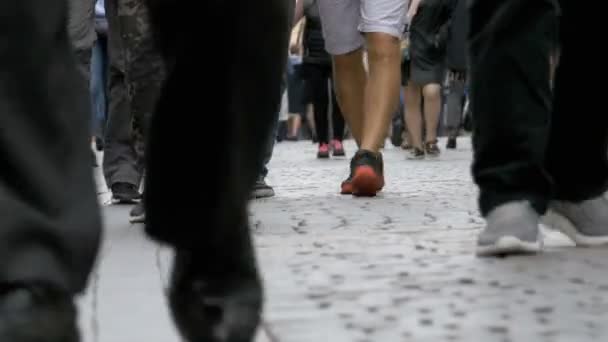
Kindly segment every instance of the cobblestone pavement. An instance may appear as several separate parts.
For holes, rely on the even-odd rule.
[[[264,328],[260,331],[259,342],[466,341],[570,341],[605,341],[608,337],[608,326],[603,322],[608,309],[608,249],[575,249],[560,233],[548,232],[548,250],[540,256],[497,259],[477,259],[472,254],[476,235],[483,223],[476,210],[476,190],[470,179],[470,142],[463,139],[460,151],[446,151],[438,161],[406,161],[402,150],[387,147],[385,154],[387,188],[375,199],[359,199],[337,195],[340,182],[347,174],[348,159],[315,160],[315,146],[306,142],[278,144],[268,178],[278,194],[275,198],[255,201],[251,206],[253,231],[267,295]],[[83,300],[83,329],[88,341],[111,342],[154,341],[177,341],[168,320],[161,293],[170,256],[167,252],[145,240],[140,227],[126,224],[128,208],[108,207],[106,211],[106,245],[89,293]],[[108,198],[102,187],[100,197],[104,201]],[[355,146],[346,144],[351,153]]]

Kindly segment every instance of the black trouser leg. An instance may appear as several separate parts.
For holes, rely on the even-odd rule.
[[[125,55],[123,47],[122,29],[118,14],[118,0],[105,0],[107,18],[109,26],[108,38],[109,67],[108,72],[109,84],[108,115],[105,136],[105,147],[103,164],[104,174],[109,187],[118,182],[123,182],[139,186],[141,180],[142,168],[135,149],[132,125],[133,117],[131,112],[126,84],[126,70]]]
[[[67,6],[65,1],[55,1],[51,7],[46,0],[0,0],[0,13],[11,13],[3,17],[0,32],[2,43],[0,50],[0,113],[0,259],[0,283],[43,283],[73,294],[83,291],[97,253],[100,234],[100,221],[96,194],[90,166],[90,106],[87,88],[76,68],[76,62],[67,33]]]
[[[308,77],[306,84],[312,97],[312,101],[314,112],[315,127],[319,144],[329,144],[329,121],[328,112],[329,106],[328,83],[328,75],[324,66],[313,64],[306,65]]]
[[[563,1],[563,13],[561,23],[561,62],[556,74],[555,95],[555,107],[546,165],[547,169],[555,184],[556,198],[561,200],[580,201],[599,196],[607,190],[608,178],[608,116],[603,111],[601,100],[605,94],[605,88],[593,84],[606,80],[605,58],[591,50],[587,41],[580,38],[580,32],[593,32],[597,24],[604,20],[601,11],[593,11],[583,4]]]
[[[344,137],[345,121],[339,105],[337,100],[337,96],[335,91],[334,82],[332,78],[332,71],[329,67],[328,74],[330,91],[331,91],[332,114],[332,118],[333,138],[337,140],[342,141]]]
[[[476,0],[471,6],[471,48],[470,55],[472,83],[472,104],[475,117],[474,124],[474,157],[473,172],[475,181],[480,187],[480,210],[485,215],[495,207],[510,201],[529,200],[537,211],[544,212],[553,192],[550,178],[544,166],[550,130],[550,120],[552,108],[552,95],[550,87],[550,55],[554,42],[557,18],[556,7],[552,0],[510,0]]]
[[[246,207],[251,189],[262,165],[266,141],[280,103],[280,86],[287,45],[287,4],[280,0],[272,0],[261,7],[259,2],[242,0],[212,4],[201,2],[188,12],[170,1],[150,1],[152,19],[158,34],[158,41],[168,72],[156,113],[151,119],[146,184],[147,230],[153,237],[171,244],[180,249],[191,249],[199,251],[206,266],[220,272],[237,272],[252,265],[253,258],[248,229]],[[181,167],[169,161],[187,161],[202,153],[206,164],[186,186],[176,186],[172,180],[183,178],[190,163],[182,163]],[[221,14],[201,22],[196,9]],[[201,225],[193,225],[190,217],[182,213],[191,210],[202,218]],[[225,30],[210,35],[228,18],[234,23]],[[206,50],[192,43],[202,36],[207,36]],[[188,86],[202,81],[211,86],[203,92],[200,87]],[[259,42],[273,42],[260,51]],[[166,201],[177,197],[181,201]],[[240,37],[237,44],[232,37]],[[184,25],[173,25],[177,21]],[[260,19],[266,24],[260,26]]]

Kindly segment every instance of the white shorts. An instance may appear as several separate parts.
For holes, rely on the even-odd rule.
[[[327,52],[333,55],[347,54],[360,48],[365,44],[363,33],[385,33],[398,38],[402,37],[406,22],[406,17],[409,0],[318,0],[319,8]]]

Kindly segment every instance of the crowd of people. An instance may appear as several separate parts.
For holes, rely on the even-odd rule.
[[[176,251],[168,292],[171,311],[180,333],[189,341],[250,341],[259,322],[264,297],[249,231],[247,201],[252,197],[271,197],[275,191],[266,183],[267,167],[277,135],[281,97],[286,87],[293,117],[286,139],[294,140],[303,117],[319,145],[318,158],[347,154],[342,143],[346,127],[358,146],[339,192],[356,196],[374,196],[385,187],[382,148],[402,96],[406,147],[412,160],[439,157],[438,126],[444,112],[449,148],[454,148],[467,102],[473,110],[473,178],[480,191],[479,206],[486,223],[476,243],[479,257],[541,252],[540,220],[566,234],[578,247],[608,245],[608,116],[597,114],[597,101],[580,100],[600,98],[601,87],[580,87],[606,73],[581,71],[582,65],[602,65],[601,54],[593,53],[579,34],[601,20],[601,11],[583,11],[584,4],[565,1],[413,0],[265,0],[263,5],[251,0],[189,2],[186,11],[182,2],[163,0],[65,0],[45,7],[35,0],[0,1],[2,48],[0,104],[6,112],[0,116],[0,161],[0,341],[78,342],[74,298],[85,289],[100,245],[101,221],[89,162],[89,141],[104,151],[103,172],[114,202],[134,204],[131,221],[145,221],[146,234]],[[207,181],[182,183],[196,152],[214,164],[199,170]],[[183,214],[184,209],[201,212],[202,224]],[[304,17],[295,34],[295,44],[288,45],[291,28]],[[293,90],[296,76],[307,84],[299,94]],[[285,74],[289,49],[294,55]]]

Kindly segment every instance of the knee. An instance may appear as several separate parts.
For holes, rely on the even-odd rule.
[[[440,98],[440,96],[441,88],[439,84],[429,84],[424,87],[422,91],[423,95],[426,100],[435,100]]]

